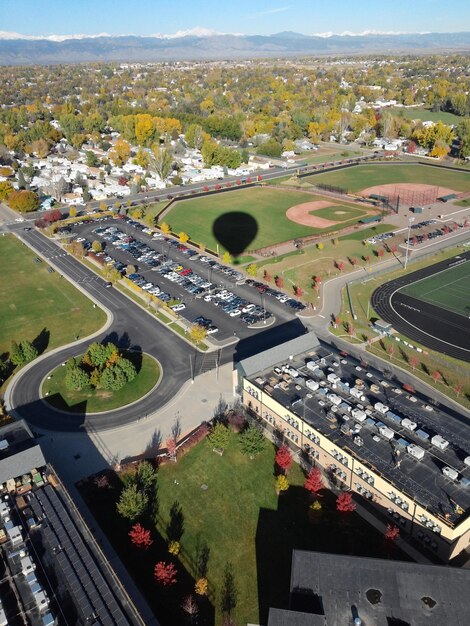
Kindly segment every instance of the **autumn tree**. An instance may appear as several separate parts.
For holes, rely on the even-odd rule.
[[[304,488],[308,490],[311,493],[318,497],[318,492],[324,488],[324,485],[320,469],[317,467],[313,467],[310,471],[308,475],[304,484]]]
[[[438,370],[434,370],[432,374],[432,379],[433,377],[434,382],[439,382],[441,375],[439,371]]]
[[[229,265],[233,263],[233,258],[229,251],[225,251],[222,256],[222,261],[225,265]]]
[[[414,355],[413,354],[410,358],[409,363],[412,368],[413,372],[415,370],[419,362],[418,358]]]
[[[191,341],[197,345],[204,341],[207,336],[207,329],[203,326],[199,324],[195,324],[190,327],[189,334]]]
[[[142,527],[140,523],[135,523],[132,527],[129,533],[128,533],[131,540],[132,545],[138,548],[143,549],[148,549],[152,545],[153,541],[151,538],[151,531],[146,529]]]
[[[457,383],[454,387],[454,391],[456,394],[458,398],[462,392],[463,386],[461,383]]]
[[[166,441],[166,445],[168,457],[174,461],[176,462],[177,458],[177,442],[175,438],[176,437],[170,436]]]
[[[287,445],[283,445],[276,451],[275,462],[276,464],[281,470],[284,474],[287,473],[291,466],[293,461],[292,453]]]
[[[14,190],[14,188],[11,182],[9,181],[3,181],[1,182],[0,183],[0,201],[5,201],[8,197]]]
[[[356,505],[353,500],[351,492],[341,492],[337,497],[336,501],[336,505],[337,511],[346,513],[355,511]]]
[[[255,277],[256,277],[258,269],[258,267],[255,263],[251,263],[247,266],[246,271],[250,276]]]
[[[275,486],[276,491],[278,494],[282,492],[287,491],[289,487],[289,483],[287,477],[283,474],[281,474],[276,477]]]
[[[175,565],[171,562],[167,562],[161,561],[155,564],[154,571],[154,578],[157,583],[163,587],[169,587],[177,583],[177,571]]]
[[[159,226],[160,230],[165,234],[169,234],[171,231],[170,225],[165,222],[162,222]]]
[[[40,204],[38,195],[34,192],[26,190],[19,191],[12,191],[8,196],[7,200],[9,207],[19,212],[23,213],[35,211],[39,208]]]
[[[400,532],[399,528],[395,525],[389,524],[387,524],[385,534],[385,538],[387,541],[394,542],[399,538]]]
[[[116,142],[113,148],[109,153],[109,157],[113,163],[117,166],[121,166],[125,164],[128,160],[130,156],[131,152],[129,143],[123,139],[119,138]]]
[[[178,234],[180,242],[184,244],[184,243],[188,242],[189,238],[190,238],[188,234],[182,231]]]
[[[181,607],[184,612],[188,615],[191,622],[196,619],[198,614],[199,610],[197,603],[193,595],[191,594],[186,596],[183,601]]]

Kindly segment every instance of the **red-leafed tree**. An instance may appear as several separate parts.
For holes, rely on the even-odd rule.
[[[58,209],[53,209],[44,213],[43,218],[46,222],[51,223],[53,223],[62,219],[62,214],[60,210]]]
[[[415,370],[419,362],[419,361],[417,357],[413,355],[413,356],[410,357],[410,361],[409,361],[411,368],[412,366],[413,371]]]
[[[148,549],[152,545],[153,541],[151,538],[151,531],[146,529],[142,527],[140,523],[136,523],[131,529],[129,533],[129,537],[131,538],[131,542],[135,547],[143,549]]]
[[[440,372],[436,370],[435,370],[432,375],[434,382],[438,382],[440,380],[441,376]]]
[[[385,252],[383,248],[379,248],[377,251],[377,254],[379,258],[382,258],[383,257]]]
[[[358,263],[358,259],[354,257],[350,259],[350,262],[353,267],[356,267]]]
[[[356,336],[355,335],[355,328],[352,324],[348,322],[347,327],[347,332],[350,337]]]
[[[171,436],[166,440],[167,455],[173,460],[176,461],[177,454],[177,443],[175,437]]]
[[[293,460],[291,452],[287,445],[283,445],[278,449],[275,457],[275,461],[278,467],[285,473],[289,470],[292,464]]]
[[[275,283],[278,288],[283,288],[284,284],[282,276],[276,276],[275,279]]]
[[[389,345],[386,350],[388,355],[389,355],[390,359],[391,360],[394,354],[395,350],[395,346],[393,345]]]
[[[458,397],[461,394],[463,386],[461,383],[459,383],[454,386],[454,391]]]
[[[346,513],[355,511],[356,505],[352,499],[352,494],[349,492],[343,492],[338,495],[336,501],[336,505],[337,511]]]
[[[293,288],[295,296],[300,297],[303,295],[303,289],[299,286],[294,286],[294,288]]]
[[[154,570],[154,575],[155,581],[159,584],[164,587],[168,587],[174,585],[177,581],[177,571],[175,565],[171,562],[167,562],[161,561],[156,564]]]
[[[365,255],[364,258],[365,262],[368,263],[370,262],[370,257],[369,255]]]
[[[387,525],[386,530],[384,535],[386,540],[393,542],[398,538],[400,534],[400,530],[399,529],[396,525],[388,524]]]
[[[318,497],[318,492],[324,488],[324,485],[320,469],[317,467],[313,467],[310,471],[308,475],[304,484],[304,488],[306,489],[317,497]]]
[[[335,261],[335,264],[338,270],[341,272],[344,270],[345,265],[344,261],[338,260],[340,261]]]

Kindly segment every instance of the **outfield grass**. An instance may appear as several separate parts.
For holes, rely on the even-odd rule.
[[[421,108],[403,108],[394,108],[390,109],[391,113],[396,116],[409,120],[417,120],[437,122],[440,121],[446,124],[459,124],[463,118],[451,113],[438,111],[436,112]]]
[[[415,164],[389,164],[385,165],[373,164],[367,165],[360,165],[342,170],[312,175],[306,178],[311,184],[326,184],[343,188],[349,192],[355,193],[372,186],[387,184],[410,183],[417,183],[445,187],[458,191],[470,191],[470,176],[465,172],[458,172]]]
[[[169,223],[174,232],[186,231],[194,242],[205,244],[209,249],[217,250],[217,243],[221,251],[226,249],[224,242],[218,242],[212,232],[212,225],[218,218],[226,213],[238,211],[245,213],[255,219],[258,227],[256,235],[246,248],[251,250],[270,246],[284,241],[318,233],[327,232],[332,229],[318,229],[306,227],[288,220],[285,214],[289,208],[297,204],[325,199],[324,197],[292,190],[281,191],[267,187],[232,191],[222,194],[180,201],[173,205],[165,220]],[[237,234],[232,231],[226,236],[235,238]],[[344,210],[349,211],[352,207],[345,204]],[[346,225],[341,222],[341,228]],[[343,209],[343,205],[336,207]],[[350,222],[355,223],[357,219]]]
[[[47,262],[34,263],[36,255],[28,248],[13,236],[0,237],[0,255],[2,267],[2,277],[0,289],[0,354],[8,351],[12,340],[38,340],[38,349],[42,352],[68,343],[75,340],[77,336],[84,337],[93,333],[103,326],[106,320],[106,315],[99,307],[93,308],[92,302],[57,272],[49,273]]]
[[[458,201],[454,202],[455,205],[465,207],[470,207],[470,198],[465,198],[465,199]]]
[[[134,379],[118,391],[98,390],[91,390],[73,391],[66,388],[65,381],[66,367],[59,366],[50,374],[51,378],[44,381],[42,388],[42,395],[50,404],[59,409],[75,413],[99,413],[119,408],[136,401],[149,392],[159,380],[161,372],[157,361],[151,356],[138,354],[139,363],[138,374]],[[137,356],[126,352],[125,357],[135,362]]]
[[[288,607],[290,570],[293,549],[318,550],[325,552],[375,557],[389,556],[383,536],[355,513],[344,517],[336,512],[334,495],[325,490],[321,499],[322,511],[313,519],[309,518],[310,496],[303,487],[305,477],[299,466],[294,464],[288,474],[290,490],[278,497],[275,491],[274,462],[275,448],[267,441],[265,451],[252,460],[240,453],[236,434],[231,434],[229,445],[222,457],[214,453],[208,440],[204,440],[177,462],[164,465],[158,472],[158,533],[166,539],[171,516],[170,512],[175,502],[181,507],[180,523],[183,528],[178,568],[178,582],[170,593],[160,591],[152,581],[151,568],[159,559],[170,560],[158,535],[154,535],[154,545],[144,554],[137,555],[129,548],[128,527],[122,524],[115,511],[115,501],[119,495],[118,490],[102,490],[96,499],[91,500],[91,508],[131,573],[138,581],[162,626],[183,624],[180,607],[184,597],[193,591],[198,550],[205,545],[209,548],[208,568],[209,596],[215,610],[215,620],[206,623],[219,625],[223,622],[220,607],[224,570],[228,562],[232,563],[237,602],[232,615],[234,624],[266,624],[268,607]],[[391,557],[403,560],[409,560],[393,545]]]
[[[452,312],[462,315],[468,316],[470,309],[470,263],[468,262],[445,270],[404,287],[400,291],[405,294]]]

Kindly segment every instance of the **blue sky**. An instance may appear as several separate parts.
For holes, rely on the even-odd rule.
[[[0,0],[0,30],[31,35],[72,34],[96,34],[100,33],[149,35],[157,33],[170,34],[197,26],[222,32],[252,34],[269,34],[287,30],[309,34],[331,32],[340,33],[347,31],[358,33],[368,30],[403,32],[446,32],[470,30],[470,0],[381,0],[235,0],[139,0],[135,2],[127,0]]]

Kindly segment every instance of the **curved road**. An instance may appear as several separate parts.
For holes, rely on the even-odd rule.
[[[395,280],[385,283],[373,292],[371,300],[372,307],[381,317],[406,336],[434,350],[463,361],[470,361],[470,319],[399,292],[403,287],[443,271],[464,260],[470,265],[470,251],[458,255],[460,259],[452,258],[429,266]]]
[[[91,340],[85,339],[51,354],[47,354],[17,376],[8,389],[8,402],[15,412],[31,424],[51,430],[76,431],[86,425],[98,429],[113,428],[134,421],[163,406],[173,398],[191,375],[190,353],[193,367],[197,368],[201,354],[149,315],[145,313],[117,290],[104,288],[104,281],[36,231],[21,232],[21,237],[65,276],[82,287],[86,293],[109,309],[114,316],[109,328],[96,336],[97,341],[110,340],[125,348],[141,349],[156,358],[162,366],[163,375],[159,386],[146,397],[133,405],[96,416],[83,413],[67,414],[55,410],[41,400],[39,396],[40,383],[50,371],[72,356],[82,353]]]

